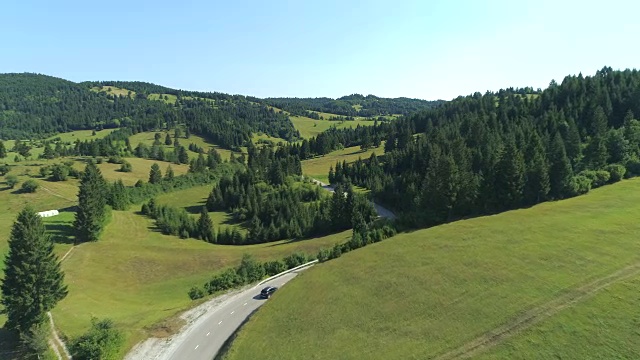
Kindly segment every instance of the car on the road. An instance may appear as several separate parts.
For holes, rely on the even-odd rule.
[[[261,290],[260,297],[266,299],[270,298],[271,295],[278,289],[277,287],[267,286]]]

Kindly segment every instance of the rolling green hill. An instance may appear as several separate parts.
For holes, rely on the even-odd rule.
[[[632,305],[640,288],[640,242],[636,236],[640,231],[640,180],[635,179],[598,189],[584,196],[487,217],[476,218],[406,233],[316,266],[276,294],[240,331],[226,359],[262,358],[267,359],[449,359],[479,355],[483,358],[633,358],[640,348],[637,338],[637,306]]]

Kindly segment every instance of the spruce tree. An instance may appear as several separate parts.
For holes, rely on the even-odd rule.
[[[165,145],[169,146],[173,144],[171,137],[167,132],[165,139]]]
[[[521,203],[523,196],[525,180],[525,168],[523,156],[517,148],[513,140],[507,142],[506,146],[502,151],[499,161],[496,165],[494,189],[496,193],[495,197],[498,209],[510,209],[518,207]]]
[[[110,192],[108,199],[108,204],[115,210],[126,210],[129,205],[129,198],[128,193],[124,184],[121,179],[117,180],[111,187]]]
[[[588,144],[587,148],[585,150],[585,163],[590,169],[597,170],[604,168],[607,162],[608,154],[606,143],[607,119],[602,107],[598,106],[594,111],[591,122],[591,129],[592,137]]]
[[[7,151],[4,142],[0,140],[0,159],[3,158],[5,158],[7,155]]]
[[[74,227],[76,231],[76,244],[83,242],[93,241],[97,241],[103,228],[106,215],[106,204],[108,187],[100,171],[92,161],[86,167],[82,175],[78,197],[78,210],[75,216]]]
[[[0,302],[4,308],[2,312],[7,315],[7,321],[5,327],[16,332],[20,335],[30,335],[33,330],[45,321],[47,312],[51,310],[55,305],[67,295],[67,289],[64,283],[64,275],[61,270],[59,261],[53,252],[53,243],[47,235],[42,221],[32,208],[26,207],[19,214],[13,226],[9,240],[9,251],[5,258],[5,276],[1,284],[2,296]]]
[[[550,189],[550,195],[555,199],[561,199],[567,195],[570,183],[573,175],[573,171],[565,150],[564,143],[559,133],[556,133],[550,145],[549,153],[550,171],[549,169]]]
[[[173,171],[171,166],[169,165],[166,170],[165,173],[164,179],[169,181],[173,180],[174,176],[174,171]]]
[[[526,204],[534,204],[545,201],[550,189],[549,171],[549,166],[542,141],[537,132],[534,132],[527,150],[526,157],[527,170],[526,171],[526,181],[524,193]]]
[[[213,224],[205,206],[203,206],[201,212],[200,217],[197,224],[198,228],[198,232],[201,239],[210,243],[215,242]]]
[[[159,165],[155,162],[151,167],[149,177],[149,183],[154,184],[161,182],[162,178],[162,174]]]

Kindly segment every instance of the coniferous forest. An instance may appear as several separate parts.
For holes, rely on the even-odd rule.
[[[591,77],[567,76],[560,84],[552,81],[545,91],[530,94],[511,89],[460,97],[437,108],[414,114],[385,129],[385,154],[383,158],[373,157],[350,164],[337,162],[329,174],[331,183],[349,182],[371,189],[374,197],[400,214],[405,223],[411,226],[428,226],[469,216],[489,214],[583,194],[596,187],[619,180],[624,177],[640,175],[640,123],[635,114],[640,114],[640,72],[634,70],[614,71],[610,68],[604,68]]]

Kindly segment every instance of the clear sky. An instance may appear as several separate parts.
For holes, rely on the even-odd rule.
[[[259,96],[335,97],[355,93],[392,97],[402,96],[429,99],[450,99],[456,96],[513,86],[546,87],[552,78],[561,81],[566,74],[591,74],[606,65],[618,69],[640,67],[640,1],[634,1],[453,1],[353,1],[349,0],[247,1],[85,0],[3,0],[0,8],[0,72],[37,72],[77,81],[92,80],[139,80],[182,89],[212,91]]]

